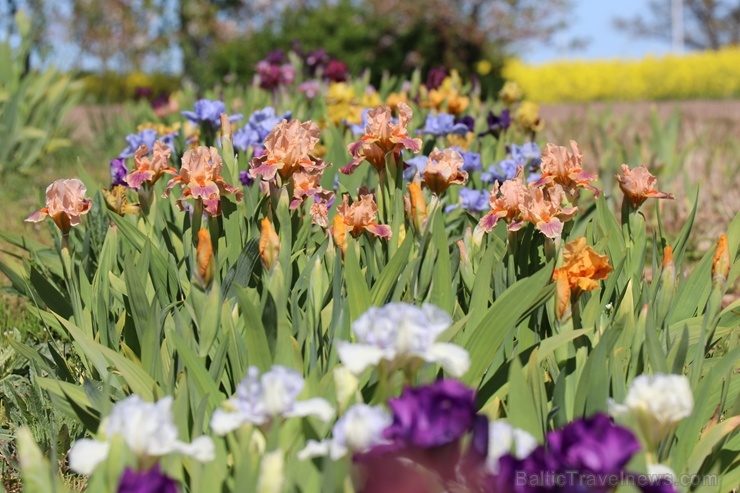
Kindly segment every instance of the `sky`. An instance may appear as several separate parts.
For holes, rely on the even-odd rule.
[[[633,18],[637,15],[643,15],[649,13],[646,0],[573,0],[574,9],[573,18],[566,29],[555,37],[552,43],[533,46],[520,54],[525,62],[537,64],[562,59],[604,59],[625,58],[632,59],[641,58],[647,55],[661,55],[669,53],[671,49],[671,42],[640,38],[632,38],[626,33],[615,28],[613,24],[614,18],[619,17]],[[569,40],[576,38],[586,38],[588,43],[584,50],[567,50]]]

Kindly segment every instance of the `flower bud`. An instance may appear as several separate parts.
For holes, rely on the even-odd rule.
[[[725,283],[729,274],[731,261],[727,243],[727,237],[723,233],[717,243],[712,266],[712,275],[713,281],[718,282]]]
[[[260,237],[259,250],[261,258],[266,269],[271,270],[277,262],[280,250],[280,240],[269,218],[265,217],[261,222]]]
[[[221,134],[222,138],[227,138],[231,140],[232,138],[232,130],[228,115],[224,113],[220,113]]]
[[[197,273],[200,279],[203,283],[204,288],[207,288],[212,282],[215,270],[215,263],[210,235],[208,229],[201,229],[198,233],[198,242],[196,252]]]
[[[414,225],[417,231],[422,232],[427,222],[427,209],[426,204],[419,181],[414,181],[408,185],[410,197],[409,203],[410,205],[410,214]]]
[[[346,241],[346,237],[347,233],[345,224],[343,219],[340,214],[335,215],[333,220],[332,237],[335,246],[341,249],[343,257],[345,255],[347,246]]]
[[[257,493],[280,493],[283,491],[284,479],[284,455],[282,449],[278,449],[263,455],[260,467],[260,472],[257,487]]]

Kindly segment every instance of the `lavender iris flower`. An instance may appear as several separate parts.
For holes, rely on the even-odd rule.
[[[127,186],[124,178],[128,175],[129,171],[125,163],[125,159],[121,157],[110,160],[111,187],[121,185]]]
[[[156,130],[150,128],[146,128],[135,134],[130,134],[124,138],[127,141],[128,145],[119,155],[119,157],[124,158],[133,157],[136,150],[143,144],[147,145],[150,151],[153,149],[155,141],[157,140],[158,135]]]
[[[463,158],[464,164],[463,162],[462,170],[471,173],[482,169],[481,158],[480,154],[469,151],[465,151],[458,147],[454,146],[452,148],[459,152]]]
[[[404,161],[409,167],[403,171],[403,178],[407,180],[412,180],[415,174],[422,175],[428,161],[428,157],[421,155]]]
[[[463,123],[455,123],[455,119],[454,115],[444,113],[440,113],[436,115],[431,114],[427,115],[424,128],[419,133],[437,136],[443,136],[450,134],[465,135],[468,131],[468,126]]]
[[[288,111],[280,115],[276,115],[274,108],[268,106],[260,110],[254,111],[250,116],[247,124],[256,131],[259,137],[262,142],[265,138],[280,121],[284,119],[289,121],[292,117],[292,113]]]
[[[177,483],[172,479],[163,474],[158,464],[145,472],[141,472],[127,467],[120,480],[117,491],[119,493],[178,493]]]
[[[491,184],[495,182],[503,183],[504,181],[515,178],[517,167],[517,163],[511,159],[505,159],[494,165],[489,166],[488,170],[481,174],[481,178],[482,182]]]
[[[449,212],[461,206],[464,209],[471,212],[481,212],[489,209],[489,202],[490,192],[485,190],[477,190],[466,188],[461,188],[459,192],[460,204],[453,204],[445,207],[445,212]]]
[[[259,145],[261,144],[261,140],[259,134],[256,129],[248,125],[233,133],[232,140],[233,146],[237,151],[246,152],[250,146]]]
[[[513,144],[510,147],[510,153],[513,159],[518,165],[525,166],[529,166],[530,169],[538,169],[541,163],[541,152],[539,146],[533,142],[527,142],[520,146]]]
[[[393,413],[393,423],[384,430],[384,438],[403,446],[410,446],[422,448],[430,448],[444,445],[455,441],[472,428],[475,412],[475,391],[466,387],[456,380],[440,380],[430,385],[414,388],[405,388],[401,396],[390,400],[388,405]]]
[[[200,99],[194,105],[194,111],[184,111],[180,113],[187,118],[193,125],[206,125],[213,129],[220,128],[220,114],[226,113],[226,108],[224,102],[219,100]],[[236,114],[229,116],[229,122],[239,121],[244,117],[240,114]]]

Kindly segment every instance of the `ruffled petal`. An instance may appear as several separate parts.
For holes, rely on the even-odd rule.
[[[77,473],[85,475],[90,475],[98,465],[106,459],[111,445],[107,442],[102,442],[91,439],[82,439],[75,442],[69,453],[69,467]]]
[[[213,432],[220,436],[225,435],[239,428],[248,421],[243,414],[238,412],[231,412],[220,409],[214,411],[211,420],[210,425]],[[261,422],[255,424],[263,424]]]
[[[335,415],[335,411],[329,402],[321,398],[312,398],[303,401],[295,402],[290,410],[282,414],[286,417],[300,417],[315,416],[325,422],[331,421]]]
[[[468,351],[455,344],[449,343],[434,343],[424,355],[419,355],[427,361],[437,363],[448,373],[455,378],[460,377],[467,372],[470,366],[470,357]]]
[[[357,375],[363,372],[366,368],[375,366],[383,359],[387,356],[386,351],[374,346],[362,344],[356,344],[345,342],[339,342],[337,347],[339,359],[350,372]]]

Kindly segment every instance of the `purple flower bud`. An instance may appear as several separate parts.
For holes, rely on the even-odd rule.
[[[405,388],[401,396],[390,400],[389,404],[394,416],[394,421],[384,432],[384,437],[401,445],[408,445],[421,448],[429,448],[448,444],[457,440],[471,428],[475,414],[475,391],[455,380],[447,379],[438,381],[430,385],[414,388]]]
[[[264,60],[268,63],[272,65],[279,65],[285,62],[285,55],[283,49],[277,49],[272,51],[266,56]]]
[[[508,129],[511,123],[510,110],[505,109],[498,115],[490,111],[487,117],[487,121],[488,129],[478,135],[481,137],[491,134],[497,139],[502,131]]]
[[[177,483],[172,479],[162,473],[158,464],[145,472],[141,472],[127,467],[120,480],[117,491],[119,493],[178,493]]]

